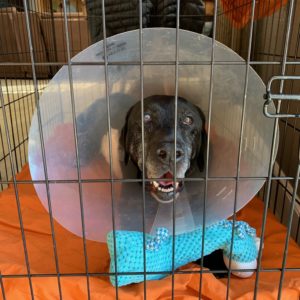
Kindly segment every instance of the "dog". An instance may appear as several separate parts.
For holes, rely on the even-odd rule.
[[[182,179],[192,175],[198,167],[198,172],[204,172],[207,142],[207,136],[205,128],[205,118],[204,114],[200,108],[194,105],[182,97],[178,97],[177,105],[176,140],[176,182],[174,186],[175,152],[175,96],[155,95],[144,99],[144,113],[143,117],[144,127],[144,143],[142,137],[141,108],[140,102],[131,107],[128,112],[126,117],[125,124],[121,132],[120,139],[120,144],[124,152],[124,160],[127,165],[130,159],[138,170],[138,177],[142,177],[143,165],[143,144],[144,146],[144,162],[145,178],[150,179],[146,184],[147,189],[150,193],[157,201],[165,203],[173,201],[174,197],[178,197],[184,186]],[[223,260],[223,254],[222,250],[217,250],[203,258],[203,266],[212,270],[227,270]],[[227,276],[226,272],[214,275],[218,278],[222,278]],[[201,258],[194,263],[201,265]],[[132,212],[131,206],[128,210]]]
[[[175,123],[175,96],[155,95],[144,99],[144,113],[143,117],[144,129],[144,141],[142,137],[141,106],[141,101],[130,108],[127,114],[124,127],[121,132],[120,139],[120,144],[124,151],[124,160],[126,165],[131,159],[138,171],[138,177],[142,177],[143,168],[145,172],[144,176],[148,179],[146,183],[147,189],[157,201],[167,203],[173,201],[174,197],[177,197],[184,188],[184,184],[183,179],[191,175],[197,167],[201,173],[204,169],[206,146],[205,116],[201,109],[191,103],[182,97],[178,97],[177,106],[177,122]],[[176,152],[175,154],[175,124],[176,125]],[[176,181],[174,184],[174,174],[176,166]],[[143,166],[143,145],[144,147],[144,169]]]
[[[119,122],[116,127],[123,127],[121,131],[112,128],[112,133],[119,141],[120,149],[112,149],[116,169],[116,163],[120,158],[127,166],[131,160],[137,171],[137,177],[143,177],[143,144],[145,157],[144,163],[145,177],[150,180],[146,185],[151,197],[158,201],[147,202],[147,215],[155,215],[158,206],[153,202],[173,202],[174,196],[178,197],[184,186],[183,179],[204,171],[206,154],[207,138],[205,127],[205,117],[203,111],[182,97],[178,97],[177,106],[177,120],[176,127],[177,131],[176,148],[176,177],[177,181],[174,187],[175,149],[175,96],[155,95],[144,99],[144,113],[143,117],[144,127],[144,144],[142,138],[141,107],[140,101],[133,105],[124,117],[125,122],[115,116],[114,120]],[[99,128],[105,127],[105,121],[96,117],[105,109],[105,101],[97,101],[77,117],[78,145],[80,157],[80,165],[86,165],[100,152],[107,163],[109,163],[110,155],[108,148],[108,135],[101,136]],[[124,188],[120,203],[122,210],[120,224],[127,230],[136,230],[136,226],[142,223],[142,214],[137,212],[132,227],[132,211],[137,211],[137,203],[128,203],[132,192]],[[214,270],[226,270],[221,249],[204,257],[204,267]],[[118,94],[111,96],[117,106],[126,95]],[[220,278],[226,276],[227,273],[215,275]],[[133,99],[125,99],[130,103]],[[201,259],[196,262],[200,265]],[[149,224],[149,229],[153,225]]]

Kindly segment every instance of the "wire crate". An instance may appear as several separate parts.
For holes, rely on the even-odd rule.
[[[93,299],[93,279],[111,275],[104,272],[91,271],[89,256],[89,247],[93,247],[83,238],[81,247],[83,272],[66,273],[60,268],[61,259],[57,253],[64,253],[62,240],[57,244],[55,232],[56,225],[50,214],[51,243],[46,246],[52,249],[55,263],[49,272],[31,272],[31,259],[28,239],[30,227],[19,196],[22,187],[32,185],[32,181],[19,176],[28,164],[28,136],[33,115],[43,91],[51,79],[63,65],[72,65],[71,60],[73,56],[97,41],[127,30],[138,29],[141,33],[145,27],[166,27],[181,28],[212,36],[212,50],[215,40],[225,44],[245,59],[245,68],[253,67],[266,84],[272,90],[266,90],[266,97],[279,97],[272,99],[276,106],[275,124],[273,140],[278,129],[280,134],[279,147],[274,167],[270,166],[266,182],[258,195],[262,200],[264,207],[260,235],[264,241],[267,223],[267,212],[271,213],[286,227],[281,267],[262,267],[261,262],[264,250],[261,244],[253,289],[253,298],[257,297],[260,281],[260,274],[264,272],[280,272],[275,298],[281,298],[285,273],[300,271],[300,265],[287,267],[289,239],[293,239],[300,245],[300,209],[299,188],[300,156],[299,152],[300,134],[299,104],[300,96],[300,2],[295,0],[267,1],[226,1],[196,1],[200,15],[185,10],[185,1],[158,1],[151,0],[119,1],[76,0],[72,1],[38,0],[0,0],[0,190],[0,194],[10,188],[14,193],[20,237],[22,248],[18,250],[24,254],[24,268],[22,272],[14,274],[7,274],[0,269],[0,282],[2,299],[9,299],[5,282],[11,279],[24,280],[28,283],[28,299],[42,299],[36,296],[37,280],[50,277],[57,290],[52,299],[64,299],[64,281],[85,277],[86,287],[81,299]],[[202,299],[203,293],[202,276],[207,273],[228,274],[224,299],[230,297],[231,270],[212,271],[200,269],[183,272],[173,270],[170,274],[172,278],[169,299],[176,299],[175,281],[174,277],[178,274],[200,274],[200,281],[196,296]],[[140,297],[146,299],[149,292],[147,280],[140,290]],[[230,62],[217,62],[212,54],[210,65],[212,69],[219,63],[230,64]],[[122,294],[118,285],[115,289],[115,299],[122,299]],[[173,65],[178,68],[178,58]],[[5,240],[0,248],[5,248]],[[130,2],[128,7],[123,5]],[[241,179],[236,177],[237,182]]]

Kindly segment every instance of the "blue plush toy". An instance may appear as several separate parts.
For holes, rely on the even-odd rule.
[[[144,272],[143,239],[143,233],[135,231],[115,231],[117,271],[119,273]],[[257,242],[260,240],[256,238],[256,231],[246,223],[241,221],[236,221],[234,225],[234,237],[231,266],[232,269],[255,269],[258,249]],[[146,272],[170,272],[172,269],[172,238],[166,228],[157,228],[155,237],[146,233]],[[223,255],[225,264],[228,268],[232,233],[233,221],[224,220],[206,228],[205,232],[204,247],[204,255],[207,255],[218,249],[223,249]],[[194,231],[175,236],[175,248],[174,269],[196,260],[201,257],[202,243],[202,228]],[[134,275],[118,275],[118,286],[123,286],[132,283],[142,282],[144,279],[144,275]],[[115,264],[114,241],[113,232],[110,232],[107,237],[108,246],[111,258],[110,268],[110,272],[115,273]],[[153,280],[160,279],[167,276],[166,274],[151,274],[146,276],[146,280]],[[247,277],[251,276],[253,272],[237,272],[232,273],[240,277]],[[116,285],[115,276],[111,276],[110,279],[113,285]]]

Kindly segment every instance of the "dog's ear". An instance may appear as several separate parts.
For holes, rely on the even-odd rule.
[[[119,140],[119,150],[121,154],[120,157],[124,156],[124,161],[125,165],[127,165],[129,161],[129,152],[127,139],[128,133],[128,123],[130,115],[131,112],[133,107],[131,107],[129,111],[128,111],[125,119],[125,123],[121,131],[120,137]]]
[[[202,126],[201,133],[199,138],[200,142],[198,143],[197,152],[197,163],[198,167],[201,172],[203,171],[205,167],[205,163],[207,146],[207,135],[205,127],[205,116],[201,109],[197,107],[198,112],[202,121]]]

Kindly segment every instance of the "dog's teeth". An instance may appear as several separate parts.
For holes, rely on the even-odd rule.
[[[174,190],[173,187],[169,187],[171,188],[161,188],[161,191],[164,192],[168,193],[173,191]]]
[[[159,183],[155,181],[153,181],[153,184],[156,188],[159,187]]]
[[[164,190],[160,187],[158,187],[156,188],[160,191]]]
[[[178,188],[179,184],[179,182],[176,182],[176,188]]]

